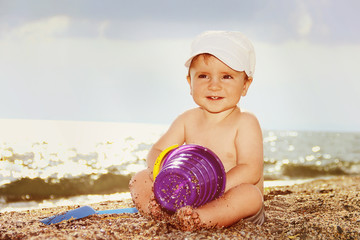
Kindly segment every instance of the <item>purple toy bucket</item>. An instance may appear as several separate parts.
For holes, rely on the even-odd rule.
[[[189,144],[178,147],[166,153],[161,162],[161,169],[155,179],[154,186],[154,191],[155,197],[161,206],[168,211],[173,212],[182,207],[187,206],[198,207],[223,195],[225,190],[226,178],[226,174],[222,163],[215,153],[208,149],[198,145]]]

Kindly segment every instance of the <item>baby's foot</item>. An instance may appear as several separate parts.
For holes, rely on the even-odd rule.
[[[169,220],[171,216],[162,209],[160,205],[156,200],[154,196],[152,196],[148,208],[149,206],[149,213],[152,218],[156,220],[163,220],[167,221]]]
[[[177,211],[175,215],[175,219],[176,223],[175,222],[176,227],[177,227],[184,231],[195,231],[205,226],[202,224],[199,215],[193,208],[189,206],[185,206]]]

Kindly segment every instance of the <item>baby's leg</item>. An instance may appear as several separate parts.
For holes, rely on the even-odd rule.
[[[218,227],[229,226],[239,221],[239,220],[255,214],[261,209],[263,202],[263,196],[258,188],[251,184],[242,184],[235,187],[226,192],[223,196],[196,209],[183,208],[178,211],[176,215],[180,224],[184,230],[191,230],[197,228],[195,223],[199,221],[194,216],[198,216],[201,225],[205,225],[207,227],[212,227],[216,226]]]
[[[129,187],[132,198],[136,206],[140,213],[146,216],[150,215],[149,204],[151,200],[153,194],[152,190],[153,184],[153,182],[149,175],[149,171],[147,170],[143,170],[134,175],[129,184]]]
[[[131,180],[129,186],[132,198],[137,208],[142,215],[146,216],[150,216],[158,220],[167,220],[170,216],[162,210],[160,206],[156,200],[154,196],[152,188],[153,188],[153,182],[147,169],[136,174]]]

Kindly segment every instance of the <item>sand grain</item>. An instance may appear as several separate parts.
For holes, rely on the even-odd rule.
[[[299,185],[280,187],[273,187],[265,189],[265,205],[267,220],[261,227],[248,222],[242,221],[228,228],[220,229],[200,230],[193,232],[185,232],[177,229],[163,221],[156,221],[147,219],[138,214],[100,215],[93,215],[79,220],[63,222],[52,225],[45,225],[37,220],[65,211],[79,207],[79,206],[62,207],[15,212],[0,213],[0,239],[186,239],[324,239],[360,239],[360,177],[344,177],[327,180],[318,180]],[[99,210],[127,207],[133,207],[133,202],[129,199],[125,201],[110,201],[91,205],[94,209]]]

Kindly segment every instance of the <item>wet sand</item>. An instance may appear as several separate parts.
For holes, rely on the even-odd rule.
[[[186,232],[178,230],[168,223],[146,219],[138,214],[94,215],[79,220],[63,222],[51,225],[45,225],[37,220],[79,207],[75,206],[61,207],[14,212],[0,213],[0,239],[360,239],[360,176],[355,177],[343,177],[325,180],[318,180],[298,185],[266,188],[264,198],[267,219],[263,226],[258,226],[245,221],[241,221],[231,227],[220,229],[205,229],[192,232]],[[130,198],[124,201],[109,201],[90,205],[95,209],[100,210],[111,209],[134,206]]]

